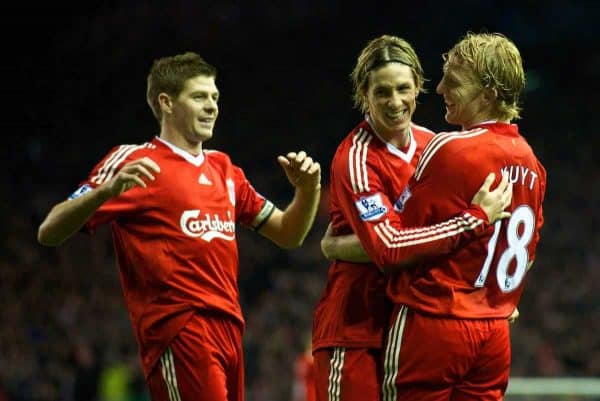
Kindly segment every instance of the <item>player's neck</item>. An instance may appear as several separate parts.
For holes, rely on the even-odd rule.
[[[469,130],[473,128],[474,127],[486,124],[497,123],[501,123],[510,124],[510,120],[498,119],[499,118],[489,117],[487,118],[483,118],[475,120],[472,122],[466,124],[462,124],[462,130]]]
[[[202,151],[202,141],[191,140],[185,136],[179,133],[163,129],[160,134],[160,138],[189,153],[195,156],[199,155]]]
[[[397,133],[390,138],[388,138],[388,143],[399,149],[403,149],[407,147],[410,143],[410,131],[411,130],[407,129],[405,130]]]
[[[389,144],[399,149],[403,149],[409,145],[411,136],[410,131],[410,125],[406,127],[406,129],[399,131],[389,131],[379,126],[375,120],[374,122],[368,114],[365,118],[375,133],[380,139]]]
[[[468,130],[480,125],[498,122],[501,123],[510,123],[510,120],[506,120],[498,110],[492,106],[488,106],[486,107],[482,107],[478,112],[473,114],[470,118],[466,119],[461,125],[463,130]]]

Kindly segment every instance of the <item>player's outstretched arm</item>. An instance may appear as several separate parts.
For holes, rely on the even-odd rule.
[[[284,156],[279,156],[278,161],[295,191],[294,198],[284,211],[277,208],[258,232],[271,240],[279,246],[288,249],[297,247],[301,245],[313,224],[319,204],[320,196],[321,169],[319,163],[314,161],[303,151],[298,152],[291,152]]]
[[[472,199],[472,205],[476,206],[482,209],[488,219],[489,224],[493,224],[497,220],[510,217],[510,213],[504,210],[510,205],[512,198],[512,184],[509,183],[507,175],[504,175],[497,187],[493,191],[490,188],[495,178],[495,173],[490,173],[482,185]],[[332,236],[331,224],[321,240],[321,251],[328,260],[333,260],[337,259],[351,262],[362,263],[371,261],[356,235],[352,234],[337,236]],[[414,247],[415,253],[410,259],[415,261],[419,260],[418,248]],[[478,229],[477,233],[481,234],[486,231]],[[403,263],[402,266],[410,264],[409,260],[406,260],[407,263]],[[402,235],[402,231],[398,231],[396,235]],[[409,254],[411,248],[407,248]],[[455,244],[460,244],[456,240]]]
[[[67,200],[55,205],[41,224],[38,230],[38,243],[47,246],[55,246],[59,245],[78,231],[104,202],[136,186],[144,188],[148,185],[144,180],[154,180],[154,174],[160,171],[159,166],[149,158],[145,157],[125,164],[113,178],[100,186],[73,199]]]

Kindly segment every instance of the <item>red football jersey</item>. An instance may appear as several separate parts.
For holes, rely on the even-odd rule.
[[[124,295],[138,343],[144,369],[147,375],[168,343],[186,323],[196,308],[228,315],[243,325],[238,289],[238,251],[236,241],[236,222],[255,229],[269,217],[274,205],[256,192],[240,168],[234,165],[226,154],[216,151],[203,151],[199,156],[194,156],[158,138],[154,138],[151,142],[140,145],[124,145],[116,147],[97,165],[73,197],[92,189],[110,179],[127,162],[147,156],[160,166],[161,171],[155,175],[155,181],[147,180],[147,188],[136,187],[104,203],[85,225],[90,233],[101,223],[111,222],[114,244]]]
[[[430,227],[413,230],[398,231],[403,227],[398,211],[402,210],[406,195],[405,188],[415,169],[416,163],[426,144],[435,134],[424,128],[411,123],[411,140],[406,149],[400,150],[380,139],[368,122],[364,121],[351,131],[338,147],[331,164],[330,181],[330,204],[333,235],[356,234],[374,264],[362,264],[336,260],[330,265],[326,288],[315,310],[313,325],[313,350],[335,346],[373,348],[381,347],[383,330],[388,325],[389,305],[385,297],[385,277],[380,268],[407,261],[407,257],[437,255],[448,252],[458,244],[464,230],[484,222],[474,217]],[[479,215],[484,212],[477,208],[471,211]],[[430,232],[437,234],[421,241]]]
[[[543,220],[542,204],[546,187],[546,171],[514,124],[485,122],[468,131],[438,134],[425,149],[409,185],[411,197],[406,201],[402,219],[408,225],[425,225],[448,218],[468,206],[473,196],[489,172],[495,172],[498,182],[503,171],[508,173],[513,186],[513,197],[509,210],[512,214],[510,218],[499,221],[483,235],[456,251],[420,265],[411,276],[410,282],[394,277],[389,282],[388,295],[397,303],[434,315],[462,318],[507,318],[518,304],[528,269],[533,262]]]

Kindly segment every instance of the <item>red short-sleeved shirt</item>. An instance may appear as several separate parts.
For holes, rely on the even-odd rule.
[[[90,233],[100,224],[110,222],[125,300],[137,339],[144,369],[147,375],[168,343],[185,324],[195,309],[217,311],[230,316],[242,326],[244,322],[240,306],[237,280],[238,274],[238,251],[236,241],[236,228],[237,222],[255,229],[270,216],[274,206],[254,189],[240,168],[234,165],[225,153],[214,151],[203,151],[200,155],[194,156],[158,138],[140,145],[122,145],[112,149],[71,197],[75,197],[100,185],[113,177],[126,162],[149,156],[162,170],[155,175],[155,181],[147,180],[147,189],[136,187],[104,203],[84,226]]]

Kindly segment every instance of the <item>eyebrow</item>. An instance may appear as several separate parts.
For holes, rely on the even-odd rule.
[[[450,71],[447,65],[444,65],[443,70],[444,75],[449,78],[452,79],[456,80],[457,79],[457,75],[455,71]]]
[[[204,94],[215,95],[219,96],[220,94],[221,93],[217,90],[215,91],[198,89],[191,92],[190,91],[190,96],[193,96],[199,94]]]
[[[388,84],[386,83],[381,83],[374,85],[373,84],[373,89],[377,89],[381,88],[385,89],[386,88],[407,87],[410,87],[412,83],[408,82],[401,82],[399,83]]]

